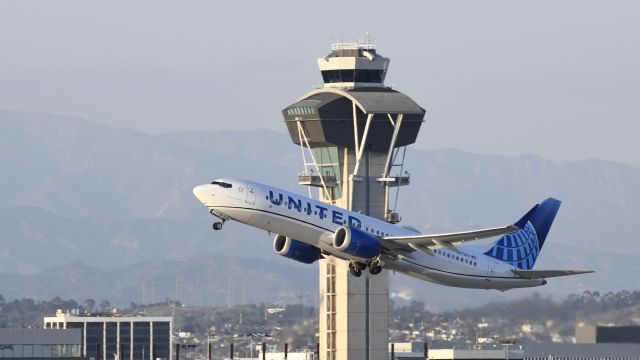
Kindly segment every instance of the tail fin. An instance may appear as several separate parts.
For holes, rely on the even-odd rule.
[[[519,269],[523,269],[527,270],[533,268],[535,262],[547,236],[554,219],[559,209],[561,203],[558,199],[548,198],[541,203],[536,205],[519,220],[514,225],[522,230],[505,235],[497,241],[491,249],[485,253],[485,255],[510,263]]]

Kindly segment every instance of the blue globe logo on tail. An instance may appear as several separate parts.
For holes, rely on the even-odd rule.
[[[485,254],[499,260],[507,262],[520,269],[531,269],[535,263],[540,249],[535,229],[531,223],[528,221],[523,229],[514,233],[505,235]]]
[[[532,269],[543,245],[561,203],[558,199],[549,198],[541,203],[536,205],[515,224],[520,230],[503,236],[484,254],[494,258],[512,264],[515,268],[527,270]]]

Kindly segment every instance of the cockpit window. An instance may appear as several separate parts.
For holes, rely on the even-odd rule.
[[[220,186],[224,188],[231,188],[232,186],[231,184],[219,181],[212,181],[211,184]]]

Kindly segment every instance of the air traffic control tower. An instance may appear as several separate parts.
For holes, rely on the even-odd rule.
[[[390,60],[377,53],[376,46],[371,42],[333,44],[330,53],[317,60],[325,85],[308,93],[282,111],[288,131],[293,142],[300,146],[304,169],[298,174],[298,182],[310,188],[318,188],[320,200],[394,223],[401,221],[396,209],[399,187],[409,184],[409,174],[404,168],[405,147],[415,142],[426,111],[410,98],[384,84]],[[345,360],[349,359],[388,360],[388,280],[386,270],[375,276],[365,269],[359,277],[350,273],[349,262],[333,258],[320,260],[320,315],[319,324],[320,360]]]

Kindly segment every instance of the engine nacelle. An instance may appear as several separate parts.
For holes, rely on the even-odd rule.
[[[368,259],[372,259],[381,253],[381,246],[378,239],[359,229],[344,226],[337,229],[333,237],[333,246],[338,250],[344,253],[352,255],[359,258]]]
[[[285,257],[302,263],[309,264],[313,263],[322,257],[320,249],[316,247],[294,239],[280,235],[276,235],[273,244],[274,251],[278,254]]]

